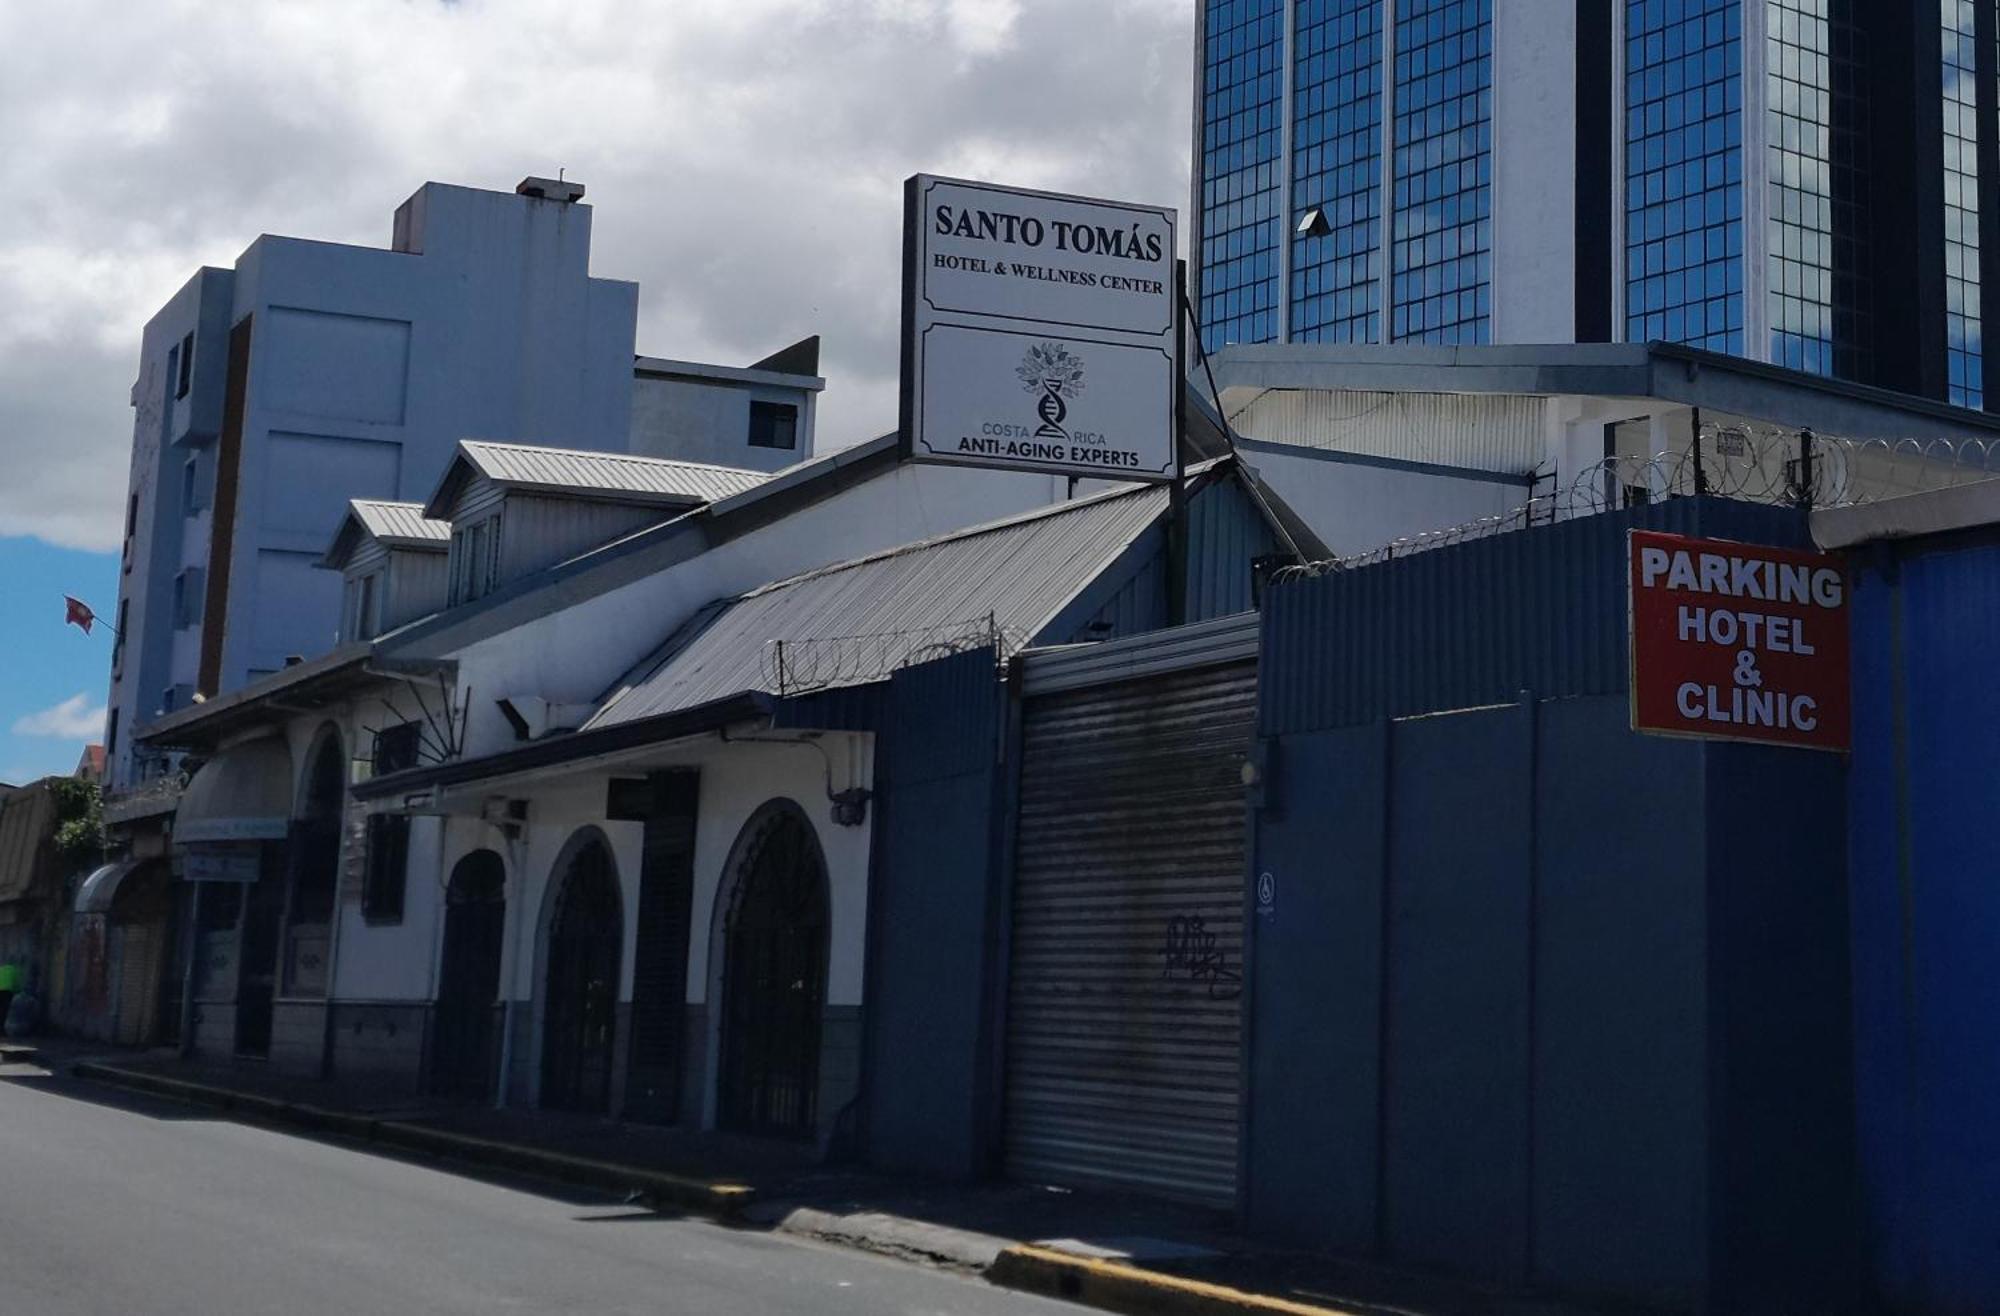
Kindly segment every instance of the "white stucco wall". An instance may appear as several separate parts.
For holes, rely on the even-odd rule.
[[[713,976],[710,952],[717,898],[744,825],[761,806],[775,798],[793,799],[812,822],[827,866],[831,930],[828,975],[828,1005],[860,1004],[863,984],[870,826],[844,827],[832,822],[827,795],[828,766],[818,749],[802,743],[724,743],[717,737],[662,750],[649,761],[511,788],[510,793],[529,801],[529,824],[509,860],[508,957],[502,976],[515,1000],[532,1001],[541,993],[541,941],[549,901],[568,842],[583,827],[597,827],[611,844],[624,911],[619,1000],[631,1000],[643,825],[604,820],[607,783],[611,776],[635,776],[660,766],[694,767],[701,773],[686,997],[691,1004],[707,1001]],[[872,736],[832,732],[818,741],[831,758],[834,789],[872,784]],[[453,832],[489,829],[474,821],[456,820]]]
[[[687,991],[690,1004],[708,1001],[722,968],[711,959],[719,934],[717,900],[743,827],[757,810],[772,799],[788,798],[798,804],[812,823],[828,870],[830,928],[827,1005],[858,1005],[863,999],[867,882],[871,828],[867,823],[851,827],[833,823],[826,794],[827,764],[816,750],[806,745],[741,745],[702,764]],[[872,737],[828,734],[820,743],[832,760],[835,789],[871,783]]]
[[[479,824],[424,816],[412,820],[402,919],[394,923],[369,923],[363,916],[358,894],[341,900],[335,971],[335,997],[346,1001],[424,1001],[434,997],[437,956],[440,943],[444,885],[449,876],[450,864],[461,854],[477,847],[463,835]],[[448,827],[457,829],[456,849],[441,863],[441,855],[454,845]]]
[[[607,773],[562,778],[511,792],[529,801],[529,821],[515,850],[521,871],[510,873],[507,918],[507,951],[503,963],[503,982],[512,984],[514,998],[528,1001],[539,994],[540,938],[558,862],[571,838],[582,828],[595,827],[610,845],[623,914],[618,1000],[630,1000],[638,905],[638,885],[643,825],[631,822],[609,822],[604,819]]]
[[[509,695],[535,695],[553,702],[596,702],[617,679],[662,644],[680,623],[705,604],[809,569],[1000,518],[1059,500],[1067,490],[1052,477],[906,465],[693,558],[455,651],[460,689],[474,690],[466,753],[474,757],[512,747],[518,741],[493,701]]]
[[[1336,460],[1303,449],[1296,455],[1260,448],[1248,462],[1338,557],[1369,552],[1400,538],[1456,527],[1478,519],[1511,511],[1527,503],[1531,490],[1524,484],[1442,474],[1419,468],[1383,466]]]

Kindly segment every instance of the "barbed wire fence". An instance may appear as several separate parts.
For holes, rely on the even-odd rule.
[[[1854,505],[2000,478],[2000,439],[1851,439],[1803,430],[1718,424],[1702,426],[1698,441],[1685,448],[1642,455],[1613,455],[1580,470],[1566,487],[1535,496],[1506,512],[1400,538],[1367,551],[1283,568],[1273,578],[1319,575],[1364,566],[1519,529],[1681,497],[1706,496],[1805,509]]]
[[[1002,664],[1027,644],[1028,636],[1015,629],[1001,626],[993,613],[981,617],[924,627],[857,635],[767,640],[762,655],[762,673],[766,689],[783,697],[882,680],[902,668],[991,646]]]

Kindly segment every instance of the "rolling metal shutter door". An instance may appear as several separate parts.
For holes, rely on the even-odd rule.
[[[1245,820],[1242,766],[1254,730],[1255,664],[1235,664],[1030,698],[1025,708],[1009,988],[1006,1163],[1011,1176],[1040,1182],[1110,1185],[1224,1207],[1234,1205],[1238,1182]]]

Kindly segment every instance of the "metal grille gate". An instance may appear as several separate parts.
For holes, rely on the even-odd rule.
[[[1246,821],[1242,768],[1254,730],[1255,663],[1240,662],[1035,696],[1024,707],[1007,1040],[1006,1161],[1009,1175],[1041,1182],[1110,1184],[1225,1208],[1237,1199]]]

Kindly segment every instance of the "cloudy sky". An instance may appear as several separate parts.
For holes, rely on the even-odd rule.
[[[31,575],[38,588],[0,593],[0,633],[9,637],[10,678],[0,683],[0,778],[73,764],[77,740],[8,730],[26,725],[79,729],[103,699],[109,649],[60,626],[60,594],[114,578],[94,557],[52,550],[116,550],[127,475],[131,387],[143,322],[202,263],[226,265],[261,232],[386,246],[393,208],[427,178],[507,189],[524,175],[568,171],[595,205],[593,273],[641,283],[639,349],[647,354],[744,363],[810,332],[823,334],[822,443],[848,443],[893,425],[901,179],[925,170],[1186,207],[1194,0],[660,0],[645,6],[581,0],[348,0],[261,4],[71,1],[0,6],[1,98],[11,189],[0,227],[0,578]]]

